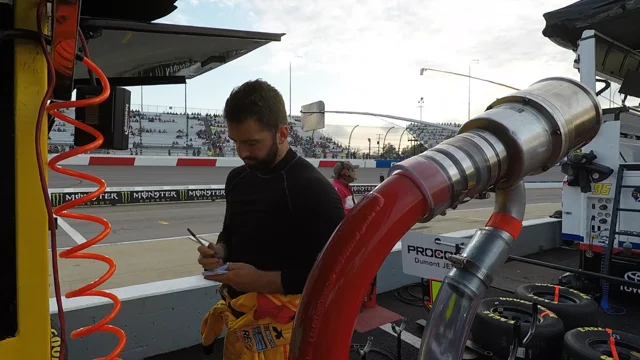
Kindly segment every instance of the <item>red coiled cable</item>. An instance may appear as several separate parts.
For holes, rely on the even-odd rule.
[[[107,298],[114,302],[114,307],[111,313],[94,325],[81,328],[71,333],[71,338],[80,338],[98,331],[104,331],[114,333],[120,339],[117,348],[105,359],[114,359],[123,349],[126,342],[126,336],[123,330],[108,324],[114,319],[121,307],[121,302],[116,295],[102,290],[94,289],[103,284],[115,273],[116,265],[114,261],[105,255],[85,252],[81,252],[107,238],[111,231],[111,224],[104,218],[88,214],[75,213],[67,211],[97,198],[107,190],[105,181],[95,176],[61,167],[58,163],[75,156],[97,149],[102,145],[104,138],[97,130],[70,117],[60,112],[59,109],[92,106],[99,104],[108,99],[110,88],[107,78],[95,64],[85,57],[82,62],[99,78],[103,88],[101,94],[93,98],[74,101],[56,102],[47,106],[47,111],[53,116],[95,136],[97,140],[87,145],[78,147],[55,156],[48,163],[50,169],[59,173],[92,182],[98,185],[98,189],[91,193],[63,204],[53,209],[53,214],[59,217],[93,222],[102,225],[103,229],[99,234],[83,243],[61,252],[59,257],[69,259],[83,259],[100,261],[106,263],[109,267],[106,273],[94,281],[80,288],[64,294],[66,298],[97,296]]]
[[[104,180],[88,174],[63,168],[57,164],[62,161],[98,148],[102,145],[104,138],[97,130],[74,119],[60,112],[59,109],[96,106],[105,101],[110,93],[110,85],[104,73],[88,57],[86,43],[80,31],[79,35],[85,50],[85,56],[81,59],[85,66],[97,76],[102,86],[102,93],[94,98],[75,101],[58,102],[49,104],[46,109],[53,117],[57,118],[93,135],[96,139],[90,144],[76,148],[57,155],[48,162],[49,168],[56,172],[98,184],[98,189],[91,193],[63,204],[55,208],[52,207],[44,174],[40,139],[44,112],[44,105],[50,100],[55,81],[55,73],[53,64],[42,35],[41,46],[47,61],[49,85],[41,105],[36,132],[36,149],[40,177],[51,230],[53,276],[61,328],[61,338],[63,342],[66,334],[64,316],[60,294],[57,260],[57,243],[54,222],[54,216],[93,222],[102,225],[103,229],[99,234],[83,243],[59,253],[60,258],[96,260],[106,263],[109,268],[107,272],[91,283],[65,294],[66,298],[94,296],[108,298],[114,303],[113,310],[106,316],[95,324],[78,329],[71,333],[72,338],[80,338],[99,331],[113,333],[118,337],[119,342],[115,349],[106,357],[99,360],[122,360],[116,357],[122,352],[126,343],[126,335],[122,329],[108,324],[113,320],[120,310],[121,302],[117,295],[101,290],[94,290],[99,286],[103,284],[115,273],[116,265],[112,259],[106,256],[82,251],[100,242],[111,233],[111,225],[107,220],[93,215],[76,213],[68,211],[73,208],[95,199],[105,192],[106,184]],[[37,13],[38,19],[37,23],[40,34],[44,35],[41,27],[46,0],[41,0]],[[61,347],[61,358],[64,358],[64,343]],[[75,57],[75,48],[67,50]]]

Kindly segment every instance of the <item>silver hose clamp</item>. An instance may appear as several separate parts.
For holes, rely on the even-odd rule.
[[[491,274],[483,268],[471,260],[467,258],[460,255],[450,255],[449,260],[455,268],[462,270],[466,270],[475,275],[486,284],[492,284],[493,278]]]

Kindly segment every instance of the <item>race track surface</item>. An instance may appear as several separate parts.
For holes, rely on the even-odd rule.
[[[231,168],[201,167],[169,167],[123,166],[68,166],[69,169],[88,173],[103,178],[109,187],[158,186],[187,185],[223,185],[229,172],[233,169]],[[94,187],[94,184],[49,171],[49,188],[71,188]],[[368,169],[362,168],[357,171],[358,183],[378,183],[380,174],[386,176],[389,169]],[[565,177],[560,171],[559,167],[555,167],[540,175],[526,178],[527,181],[561,181]],[[321,168],[320,171],[329,178],[333,172],[331,168]]]
[[[131,205],[111,207],[81,208],[78,212],[92,214],[106,218],[112,225],[113,231],[102,243],[118,243],[170,237],[189,236],[185,228],[191,228],[196,234],[215,233],[220,232],[225,210],[225,202],[221,201],[178,204]],[[539,204],[546,203],[559,204],[561,200],[561,189],[529,189],[527,193],[527,204]],[[65,220],[71,227],[85,238],[89,238],[96,235],[100,230],[100,226],[88,222],[73,220]],[[484,200],[474,200],[460,206],[457,210],[492,208],[494,204],[494,198]],[[78,244],[60,226],[57,232],[59,247],[69,247]],[[462,230],[470,228],[461,217],[459,226],[456,230]],[[450,212],[455,214],[455,210]]]
[[[221,228],[225,210],[225,201],[188,203],[131,205],[107,207],[79,208],[77,212],[97,215],[108,220],[112,226],[112,232],[108,237],[89,251],[108,256],[118,262],[118,270],[104,287],[109,289],[197,275],[203,270],[197,263],[196,244],[187,237],[189,228],[209,241],[214,241]],[[104,178],[110,187],[190,185],[223,185],[230,168],[181,167],[151,167],[75,166],[74,170],[85,171]],[[443,234],[460,230],[473,229],[483,226],[490,215],[494,202],[494,198],[485,200],[474,200],[426,224],[417,224],[411,229],[422,233]],[[59,262],[62,292],[70,291],[93,281],[105,272],[104,264],[93,261],[64,259]],[[103,229],[98,225],[83,221],[59,219],[59,226],[56,232],[59,249],[75,246],[98,234]],[[562,189],[528,189],[527,194],[527,204],[526,219],[535,219],[548,216],[560,207]],[[85,183],[50,172],[50,188],[81,187],[94,187],[93,183]],[[357,183],[378,183],[380,174],[386,175],[388,169],[359,169]],[[551,172],[528,180],[560,181],[563,177],[555,167]],[[52,274],[50,270],[49,296],[53,296]],[[332,169],[320,169],[328,178]]]
[[[117,243],[187,235],[186,228],[190,228],[197,233],[219,233],[226,203],[222,202],[203,202],[183,204],[165,204],[88,208],[82,209],[78,212],[93,214],[104,217],[112,223],[113,231],[103,243]],[[113,166],[70,166],[73,170],[84,171],[103,178],[109,187],[192,185],[221,185],[225,183],[226,177],[231,168],[199,167],[153,167]],[[561,189],[531,189],[527,191],[528,204],[561,202]],[[50,181],[50,188],[66,188],[95,187],[92,183],[74,179],[49,171]],[[81,221],[67,220],[69,225],[86,239],[99,233],[99,226]],[[388,169],[358,169],[358,183],[378,183],[380,174],[387,174]],[[526,180],[562,181],[563,176],[556,166],[548,172],[534,177],[530,177]],[[486,208],[494,206],[494,199],[477,200],[461,205],[458,209]],[[58,231],[60,247],[68,247],[78,244],[61,227]],[[330,177],[332,169],[319,169],[325,176]],[[463,223],[460,229],[466,229]]]

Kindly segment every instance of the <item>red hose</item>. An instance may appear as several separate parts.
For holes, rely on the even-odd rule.
[[[365,197],[350,213],[343,221],[334,234],[313,268],[306,285],[296,317],[293,332],[290,360],[346,360],[349,353],[350,343],[362,301],[362,295],[370,285],[369,279],[373,278],[393,247],[414,224],[430,211],[430,204],[410,175],[401,171],[391,176]],[[436,166],[430,160],[420,161],[422,168],[419,175],[429,190],[436,209],[450,202],[449,183]],[[427,179],[424,174],[430,175]]]

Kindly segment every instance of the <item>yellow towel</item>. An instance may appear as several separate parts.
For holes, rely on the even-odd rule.
[[[256,293],[248,293],[230,301],[225,291],[221,291],[224,299],[218,302],[207,314],[204,318],[201,325],[202,344],[206,353],[212,352],[216,340],[223,332],[225,325],[228,329],[224,342],[224,360],[288,360],[290,338],[293,325],[293,320],[300,301],[300,295],[280,295]],[[234,317],[233,309],[242,314],[239,318]]]

